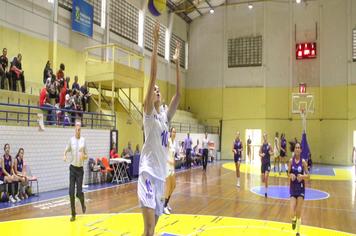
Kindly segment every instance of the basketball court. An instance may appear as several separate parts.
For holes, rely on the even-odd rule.
[[[177,174],[177,188],[171,203],[174,208],[171,215],[163,215],[158,223],[157,232],[161,235],[267,235],[294,235],[290,225],[289,212],[289,196],[285,196],[285,190],[288,186],[288,182],[283,172],[282,177],[272,175],[268,200],[259,191],[261,178],[250,171],[242,173],[241,189],[237,189],[231,182],[235,182],[235,172],[228,169],[229,163],[217,163],[210,166],[206,174],[199,168],[181,172]],[[88,207],[88,213],[84,215],[79,215],[76,222],[70,222],[67,213],[69,206],[69,200],[67,196],[44,201],[39,203],[35,202],[1,210],[1,221],[5,219],[10,221],[0,223],[1,229],[10,234],[14,227],[24,230],[17,235],[46,235],[50,232],[54,235],[142,235],[143,221],[136,195],[136,183],[132,183],[121,186],[106,186],[106,189],[99,189],[86,193],[86,199]],[[303,224],[301,235],[315,236],[322,235],[351,235],[356,229],[352,221],[353,207],[350,203],[355,198],[354,181],[350,179],[342,180],[312,179],[312,183],[307,186]],[[345,172],[352,173],[349,168]]]
[[[154,236],[339,236],[356,235],[356,0],[0,0],[0,132],[0,180],[0,236],[138,236],[152,229],[155,213],[149,205],[153,202],[160,215],[154,231]],[[161,190],[174,188],[171,196],[164,196]]]

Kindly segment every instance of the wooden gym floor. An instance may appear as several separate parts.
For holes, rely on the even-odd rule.
[[[252,187],[261,186],[260,176],[252,171],[245,165],[241,174],[241,188],[236,188],[236,178],[232,163],[218,162],[208,165],[207,173],[203,172],[201,167],[176,173],[177,186],[170,202],[173,211],[171,216],[162,215],[156,230],[163,235],[232,235],[240,231],[239,235],[254,235],[258,234],[262,235],[295,235],[290,226],[289,201],[284,199],[265,198],[251,191]],[[14,233],[23,226],[23,235],[28,235],[32,232],[38,235],[50,235],[47,230],[59,233],[53,235],[138,235],[142,230],[142,217],[138,214],[129,213],[140,213],[136,192],[137,183],[130,183],[92,192],[85,194],[87,205],[87,216],[79,215],[74,223],[69,222],[70,207],[68,197],[64,197],[17,207],[0,210],[0,229],[10,230],[14,226],[13,235],[22,235],[21,233]],[[328,198],[320,200],[304,201],[301,231],[302,235],[338,235],[338,231],[356,234],[355,182],[351,176],[348,180],[331,180],[313,179],[307,184],[307,188],[316,189],[328,193]],[[270,180],[270,185],[277,186],[288,186],[287,178],[280,178],[278,174],[271,173]],[[34,226],[38,223],[46,233],[40,233],[39,229],[30,230],[30,225]],[[214,230],[209,233],[209,224],[216,224]],[[81,213],[80,205],[77,201],[77,213]],[[352,168],[346,169],[352,177]],[[47,204],[53,206],[46,208],[40,207]],[[322,231],[322,228],[329,229],[337,231]],[[21,219],[32,219],[23,221],[12,221]],[[307,230],[308,226],[318,227]],[[249,230],[243,230],[249,225]],[[40,217],[47,217],[49,218],[36,219]],[[285,172],[280,176],[286,176]],[[231,221],[230,225],[226,221]],[[228,217],[239,218],[232,219]],[[259,224],[263,226],[255,226]]]

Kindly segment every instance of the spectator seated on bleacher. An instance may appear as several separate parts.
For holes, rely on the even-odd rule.
[[[14,57],[13,61],[11,63],[10,70],[12,81],[13,91],[17,91],[17,81],[21,81],[20,82],[22,88],[22,92],[25,93],[25,83],[24,72],[22,69],[22,55],[19,53],[17,57]]]
[[[8,70],[8,66],[7,49],[5,48],[3,48],[2,54],[0,57],[0,88],[3,89],[5,88],[5,82],[7,78],[8,84],[8,89],[11,90],[12,88],[12,84],[11,75]]]
[[[19,179],[20,182],[19,187],[18,193],[18,197],[23,200],[23,199],[27,199],[28,197],[25,191],[25,190],[28,185],[28,179],[26,173],[25,165],[24,160],[24,149],[22,148],[20,148],[14,160],[14,166],[13,164],[14,173]]]
[[[74,106],[74,110],[78,111],[82,111],[82,103],[80,95],[80,91],[76,90],[73,90],[73,96]],[[82,119],[83,114],[79,112],[73,114],[72,119],[73,123],[74,123],[76,119]],[[82,122],[81,122],[82,124],[84,123]],[[74,121],[73,119],[74,117]]]
[[[74,105],[73,90],[69,90],[67,94],[65,96],[65,107],[63,107],[67,110],[74,110]],[[72,119],[71,117],[76,114],[74,114],[71,112],[65,112],[64,119],[65,126],[66,124],[71,125],[72,123]],[[75,117],[74,118],[75,120]]]
[[[59,84],[56,80],[55,76],[53,74],[52,77],[47,79],[46,83],[46,87],[48,88],[49,97],[51,101],[49,102],[53,105],[55,104],[59,97],[58,88]]]

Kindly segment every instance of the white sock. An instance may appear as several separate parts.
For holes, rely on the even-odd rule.
[[[300,232],[301,218],[298,218],[296,222],[296,230],[298,234]]]
[[[287,172],[288,168],[287,164],[283,164],[285,165],[285,172],[286,170]]]
[[[237,178],[237,183],[240,184],[240,177]]]

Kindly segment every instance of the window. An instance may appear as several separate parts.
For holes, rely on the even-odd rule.
[[[239,67],[258,66],[262,66],[262,36],[253,36],[251,37],[245,37],[230,39],[228,39],[228,67]]]
[[[114,1],[110,1],[110,31],[111,31],[134,43],[138,43],[138,28],[139,10],[135,7],[129,3],[123,0],[116,0]]]
[[[58,0],[58,4],[59,6],[68,10],[71,11],[72,7],[72,0]]]
[[[153,38],[152,33],[154,28],[155,22],[152,18],[147,15],[146,14],[144,30],[145,48],[150,51],[152,51],[153,47]],[[160,36],[158,46],[158,55],[162,57],[164,57],[165,53],[165,33],[166,29],[165,28],[161,23],[160,28]]]
[[[93,6],[93,15],[94,13],[93,21],[94,23],[100,26],[101,24],[101,11],[102,7],[101,4],[102,0],[91,0],[87,2],[91,3]]]
[[[170,58],[171,62],[173,60],[173,56],[175,52],[176,44],[177,41],[180,42],[181,46],[180,57],[180,66],[183,68],[185,68],[185,53],[186,48],[185,45],[185,41],[180,38],[174,34],[173,33],[170,42]]]

